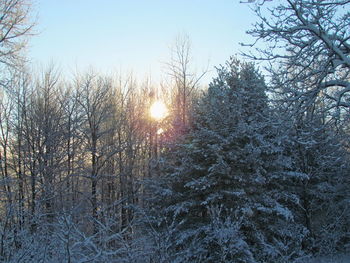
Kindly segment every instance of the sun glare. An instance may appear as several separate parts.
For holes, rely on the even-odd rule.
[[[150,114],[153,119],[157,120],[161,120],[165,118],[167,116],[168,112],[166,105],[163,102],[159,101],[155,101],[152,105],[150,109]]]
[[[157,135],[160,135],[164,133],[164,130],[161,128],[157,130]]]

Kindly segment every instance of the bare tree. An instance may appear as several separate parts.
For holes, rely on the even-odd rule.
[[[34,24],[33,20],[31,18],[31,4],[30,0],[2,0],[0,3],[0,64],[13,67],[18,65],[18,62],[23,59],[20,55],[21,50],[26,46],[27,41],[27,36],[31,35],[33,30]]]
[[[318,96],[322,96],[328,100],[328,109],[333,108],[350,107],[350,102],[349,98],[350,90],[350,15],[349,9],[350,1],[346,0],[288,0],[275,3],[256,2],[254,10],[260,20],[255,25],[248,33],[256,39],[254,43],[246,46],[255,46],[258,52],[249,52],[244,54],[251,58],[263,61],[268,61],[271,66],[268,67],[274,76],[283,80],[283,85],[298,85],[303,86],[307,83],[308,89],[295,92],[291,100],[303,101],[303,107],[310,107],[315,101]],[[265,45],[260,45],[262,41]]]
[[[85,146],[89,167],[89,173],[85,176],[91,180],[91,195],[92,217],[94,221],[94,232],[98,231],[96,223],[98,218],[99,199],[98,184],[103,175],[103,170],[110,160],[119,150],[114,144],[113,138],[115,130],[114,113],[115,109],[114,102],[114,93],[112,87],[111,79],[99,77],[92,73],[90,73],[75,81],[80,94],[78,98],[78,102],[81,107],[84,118],[84,122],[81,131],[85,140]]]
[[[173,94],[175,102],[175,115],[179,118],[181,125],[186,126],[188,123],[188,112],[191,101],[190,98],[202,78],[207,72],[207,70],[204,71],[198,76],[192,71],[191,45],[189,37],[186,35],[179,35],[176,39],[175,43],[171,50],[171,57],[170,62],[166,63],[168,67],[168,73],[174,83],[174,94]]]
[[[19,227],[21,228],[25,221],[25,204],[26,168],[25,148],[24,125],[24,115],[26,111],[28,91],[31,79],[28,73],[22,71],[14,76],[8,97],[14,104],[14,108],[11,119],[11,140],[12,138],[11,149],[12,167],[13,173],[17,176],[14,176],[17,181],[17,187],[18,213],[18,217]]]
[[[13,103],[0,95],[0,172],[2,185],[3,189],[1,190],[5,193],[9,207],[12,202],[12,198],[11,183],[9,167],[10,163],[9,159],[10,151],[10,125],[11,127],[10,121],[11,121],[10,117],[12,113],[13,109]]]

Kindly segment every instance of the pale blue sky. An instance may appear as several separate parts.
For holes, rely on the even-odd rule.
[[[217,65],[224,63],[229,56],[236,54],[241,48],[238,42],[247,41],[248,37],[245,32],[256,19],[246,4],[240,4],[238,0],[36,0],[35,9],[38,15],[37,35],[30,39],[29,56],[34,64],[40,64],[44,66],[52,62],[57,63],[64,73],[68,74],[76,69],[82,71],[91,66],[98,71],[110,73],[121,70],[125,73],[132,70],[140,80],[151,74],[153,82],[158,82],[164,72],[164,62],[169,59],[169,48],[179,33],[185,33],[191,38],[193,59],[198,72],[210,62],[210,69]],[[204,81],[208,81],[215,72],[211,72]]]

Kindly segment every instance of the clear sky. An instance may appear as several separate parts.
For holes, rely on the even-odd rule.
[[[238,44],[249,39],[245,32],[256,19],[250,10],[248,4],[240,4],[238,0],[36,0],[34,7],[38,14],[37,27],[38,34],[31,39],[29,44],[29,56],[32,62],[44,66],[53,62],[58,65],[64,74],[73,73],[76,69],[83,71],[91,67],[98,71],[110,73],[117,71],[121,71],[125,73],[132,71],[140,80],[151,75],[153,82],[158,82],[164,73],[164,62],[168,61],[170,53],[169,48],[178,34],[185,33],[190,37],[192,45],[192,53],[194,64],[198,72],[205,68],[209,60],[210,69],[217,65],[224,63],[228,57],[237,53],[242,49]],[[206,78],[205,83],[215,74],[213,70]]]

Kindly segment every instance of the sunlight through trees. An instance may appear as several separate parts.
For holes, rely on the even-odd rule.
[[[197,75],[192,62],[190,39],[185,34],[177,37],[164,73],[166,81],[156,85],[148,80],[139,81],[131,74],[103,74],[92,69],[70,75],[61,74],[56,65],[33,71],[30,61],[25,63],[22,51],[33,28],[30,0],[2,0],[0,4],[0,115],[0,262],[76,262],[229,263],[303,263],[347,257],[350,252],[350,164],[349,160],[350,118],[350,0],[333,0],[243,1],[251,5],[258,21],[248,32],[257,42],[249,46],[244,56],[232,56],[216,68],[216,76],[206,85],[201,81],[207,70]],[[265,41],[267,47],[257,46],[259,41]]]

